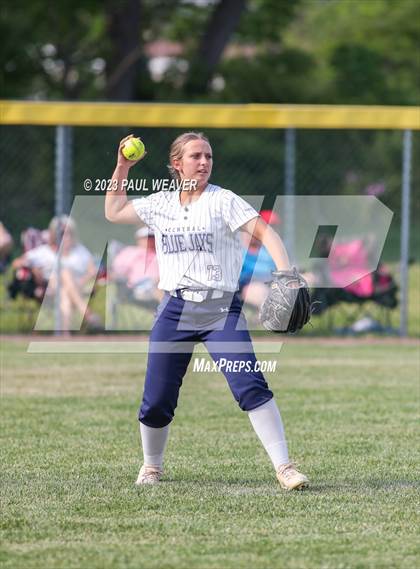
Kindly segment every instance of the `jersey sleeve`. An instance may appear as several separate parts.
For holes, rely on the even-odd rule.
[[[139,218],[148,226],[153,227],[154,223],[154,216],[156,209],[156,195],[152,195],[145,197],[135,199],[131,202]]]
[[[233,232],[252,219],[259,216],[259,213],[247,202],[239,196],[228,190],[225,190],[223,198],[222,213],[224,219],[231,230]]]

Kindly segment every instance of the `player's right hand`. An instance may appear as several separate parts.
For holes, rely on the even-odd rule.
[[[140,159],[135,161],[126,159],[122,153],[122,148],[126,141],[131,138],[134,137],[134,134],[129,134],[129,135],[125,137],[120,141],[118,149],[117,166],[123,166],[129,169],[135,165],[139,162],[146,156],[147,152],[146,150],[143,155]]]

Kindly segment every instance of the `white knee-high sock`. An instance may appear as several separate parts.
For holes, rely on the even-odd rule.
[[[144,460],[144,464],[149,466],[153,465],[162,468],[163,462],[163,456],[169,432],[169,425],[161,428],[154,428],[147,426],[140,422],[140,431]]]
[[[281,465],[289,462],[287,443],[285,436],[284,429],[281,417],[280,412],[274,399],[271,400],[257,408],[248,412],[249,417],[253,427],[276,469]]]

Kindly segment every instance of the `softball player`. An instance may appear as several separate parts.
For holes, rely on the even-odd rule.
[[[281,486],[288,490],[301,488],[309,483],[307,477],[299,472],[290,461],[280,412],[262,373],[254,370],[256,359],[237,291],[242,261],[240,231],[244,231],[260,240],[272,257],[278,270],[289,268],[289,259],[281,239],[248,203],[231,191],[209,183],[213,163],[212,150],[207,138],[201,133],[187,132],[178,137],[171,145],[169,171],[177,181],[191,182],[184,189],[157,192],[143,198],[128,201],[124,187],[129,170],[136,162],[126,160],[121,152],[122,145],[131,135],[120,142],[117,165],[113,175],[114,189],[106,193],[105,214],[110,222],[138,224],[140,220],[154,231],[160,275],[159,288],[166,292],[159,306],[151,333],[143,399],[139,411],[140,430],[144,459],[136,485],[158,483],[163,473],[163,459],[170,423],[173,419],[180,388],[196,343],[203,342],[216,363],[231,363],[220,367],[240,408],[248,413],[252,426],[271,459]]]

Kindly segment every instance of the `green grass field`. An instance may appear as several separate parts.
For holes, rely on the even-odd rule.
[[[146,364],[144,355],[35,355],[26,353],[27,342],[4,340],[2,348],[3,458],[2,507],[3,550],[1,555],[2,569],[123,568],[264,569],[414,568],[419,562],[416,510],[419,496],[416,474],[415,422],[418,403],[419,354],[417,346],[394,342],[378,345],[348,343],[288,342],[278,357],[278,370],[267,377],[282,409],[292,455],[313,481],[310,490],[286,494],[277,484],[270,463],[251,428],[247,416],[237,408],[221,375],[188,372],[168,445],[165,482],[156,487],[134,488],[140,461],[136,414]]]

